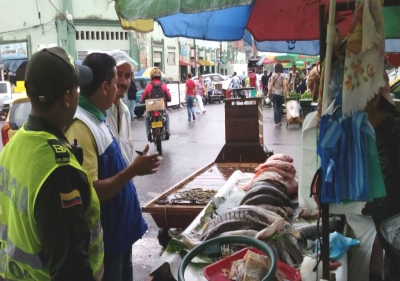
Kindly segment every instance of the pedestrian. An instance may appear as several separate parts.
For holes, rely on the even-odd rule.
[[[300,94],[304,94],[304,93],[307,89],[307,73],[305,69],[303,69],[301,73],[302,77],[300,84],[297,86],[296,91],[296,92]]]
[[[245,82],[247,77],[245,73],[245,71],[243,71],[243,73],[240,77],[241,83],[243,88],[244,86],[245,88]]]
[[[130,85],[128,89],[129,108],[129,109],[131,120],[132,121],[136,120],[134,118],[136,117],[134,111],[135,111],[137,94],[138,90],[134,80],[134,75],[133,71],[131,72]],[[118,66],[117,68],[117,73],[118,71]]]
[[[254,89],[255,90],[251,90],[251,96],[255,96],[256,90],[257,90],[256,86],[257,77],[255,73],[255,69],[254,72],[250,71],[249,77],[249,81],[250,87],[253,87]]]
[[[269,86],[268,96],[273,103],[274,113],[274,126],[281,126],[282,107],[284,94],[288,98],[287,82],[283,73],[283,67],[281,63],[277,63],[275,66],[275,72],[272,74],[271,79]]]
[[[250,80],[249,75],[247,78],[246,76],[245,83],[245,87],[248,88],[250,87]],[[249,93],[252,93],[248,90],[246,90],[246,95],[247,97],[251,97],[251,94]]]
[[[257,73],[256,71],[256,88],[257,92],[261,92],[261,75],[259,70]]]
[[[288,90],[291,91],[295,91],[300,83],[300,76],[298,72],[297,71],[295,63],[294,65],[293,63],[291,71],[289,75],[288,84]]]
[[[100,224],[100,204],[89,175],[81,166],[74,150],[63,133],[64,129],[75,114],[78,100],[78,87],[92,83],[92,73],[88,67],[76,65],[71,56],[59,47],[39,50],[30,58],[26,69],[25,86],[31,105],[30,114],[27,121],[3,149],[0,155],[0,164],[3,175],[2,186],[7,188],[0,188],[0,249],[1,255],[0,280],[101,280],[104,257],[102,231]]]
[[[398,171],[400,164],[400,156],[398,152],[400,151],[400,115],[390,93],[389,78],[384,70],[385,87],[380,88],[379,93],[367,103],[365,110],[368,115],[369,124],[374,128],[376,136],[376,147],[378,152],[381,170],[383,178],[386,195],[385,197],[375,198],[367,204],[371,206],[371,212],[379,241],[383,248],[385,255],[385,268],[388,260],[389,276],[385,276],[385,280],[398,280],[400,273],[400,256],[395,244],[391,245],[384,235],[385,229],[380,226],[384,221],[400,214],[400,196],[399,187],[400,175]],[[390,226],[398,229],[397,223]],[[383,276],[379,275],[380,281]],[[382,248],[379,254],[382,255]],[[370,280],[379,280],[373,279],[370,276]]]
[[[144,104],[147,99],[151,99],[163,97],[165,103],[165,107],[161,114],[165,117],[165,140],[169,140],[170,132],[170,128],[169,117],[167,107],[167,102],[171,102],[171,95],[165,83],[161,82],[162,74],[161,70],[157,67],[154,67],[150,74],[151,82],[147,84],[147,85],[141,96],[140,102]],[[150,128],[150,114],[146,111],[144,115],[145,120],[145,124],[147,137],[149,142],[152,142],[152,138]]]
[[[266,95],[268,92],[268,83],[270,76],[268,75],[268,71],[266,70],[264,70],[264,74],[261,78],[262,85],[263,91],[263,95]]]
[[[191,117],[193,117],[193,121],[195,121],[195,112],[193,106],[194,102],[194,98],[195,84],[193,80],[192,79],[192,74],[190,73],[188,73],[188,77],[187,75],[188,80],[186,80],[186,84],[185,95],[187,108],[188,116],[188,121],[191,122]]]
[[[196,114],[200,114],[201,111],[204,115],[206,112],[203,105],[203,96],[205,96],[206,90],[206,86],[203,80],[203,78],[201,74],[198,77],[198,81],[196,81],[195,86],[195,91],[197,102]]]
[[[137,156],[131,164],[127,165],[122,156],[121,150],[115,138],[105,123],[105,113],[112,105],[116,95],[117,87],[117,77],[116,62],[110,55],[103,53],[90,53],[82,63],[93,71],[93,81],[90,85],[80,87],[78,108],[73,121],[67,129],[66,135],[69,140],[78,139],[84,155],[83,168],[89,173],[101,204],[101,222],[104,233],[104,281],[113,280],[111,281],[133,280],[132,259],[132,245],[143,236],[147,229],[147,225],[142,216],[140,205],[132,179],[136,176],[151,174],[156,172],[160,164],[157,153],[148,155],[149,146],[147,144],[141,155]]]
[[[123,102],[124,97],[128,92],[128,99],[132,102],[130,94],[134,94],[134,99],[136,99],[136,90],[132,92],[132,85],[134,85],[135,90],[136,86],[132,78],[132,69],[135,69],[136,67],[131,58],[123,51],[113,51],[108,53],[110,55],[115,59],[117,68],[117,89],[115,98],[109,110],[106,118],[106,122],[117,140],[121,150],[122,155],[128,166],[133,161],[135,154],[133,143],[133,135],[131,127],[132,108],[129,109]]]
[[[231,90],[239,88],[240,84],[240,80],[239,77],[238,77],[236,72],[235,71],[232,77],[231,82],[229,86],[230,91]],[[235,99],[236,98],[238,93],[238,91],[233,91],[233,95]]]

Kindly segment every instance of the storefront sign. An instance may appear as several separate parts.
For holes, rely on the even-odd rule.
[[[26,59],[27,57],[27,43],[25,42],[22,42],[18,43],[6,44],[0,45],[1,54],[1,58],[4,62],[4,60],[17,59]]]
[[[181,55],[183,56],[187,56],[187,45],[181,45]]]

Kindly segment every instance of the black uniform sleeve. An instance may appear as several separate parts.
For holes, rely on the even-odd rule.
[[[63,166],[56,169],[48,178],[43,185],[37,197],[34,209],[34,214],[43,250],[43,256],[45,264],[49,266],[51,280],[94,280],[92,270],[90,266],[88,253],[90,238],[90,232],[89,227],[85,219],[85,213],[90,197],[89,186],[87,180],[83,174],[79,171],[70,166]],[[60,193],[67,194],[74,190],[78,190],[81,196],[82,203],[69,207],[65,204],[63,209]]]

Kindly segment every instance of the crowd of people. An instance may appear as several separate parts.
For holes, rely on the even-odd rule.
[[[293,65],[289,71],[290,72],[285,72],[283,68],[282,64],[278,63],[275,65],[275,70],[268,72],[268,70],[261,71],[256,69],[249,69],[248,74],[244,71],[242,75],[238,75],[235,71],[232,77],[232,81],[230,85],[230,89],[250,87],[254,88],[256,92],[259,92],[259,95],[263,95],[266,96],[268,92],[268,87],[271,81],[274,82],[271,78],[276,70],[277,65],[280,70],[281,66],[282,66],[281,76],[286,80],[287,84],[287,91],[293,91],[302,95],[309,87],[307,83],[309,72],[307,68],[302,68],[299,73],[297,66]],[[314,67],[315,65],[311,66]]]
[[[0,189],[0,250],[3,262],[0,268],[0,280],[7,280],[133,280],[132,259],[132,245],[147,232],[147,225],[143,218],[133,178],[140,176],[156,173],[160,164],[158,153],[148,154],[148,144],[136,157],[130,142],[130,115],[128,107],[120,100],[130,87],[132,75],[131,60],[126,53],[121,51],[110,53],[90,53],[80,65],[76,65],[71,56],[59,47],[38,50],[29,61],[26,70],[25,87],[32,106],[28,120],[3,149],[0,158],[1,169],[10,176],[6,178],[8,190]]]

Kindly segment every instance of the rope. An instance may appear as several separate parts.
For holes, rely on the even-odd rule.
[[[174,194],[175,198],[171,200],[171,203],[174,203],[184,201],[188,201],[193,204],[198,203],[208,203],[217,192],[216,190],[204,190],[200,188],[196,188],[188,190],[178,192]]]

